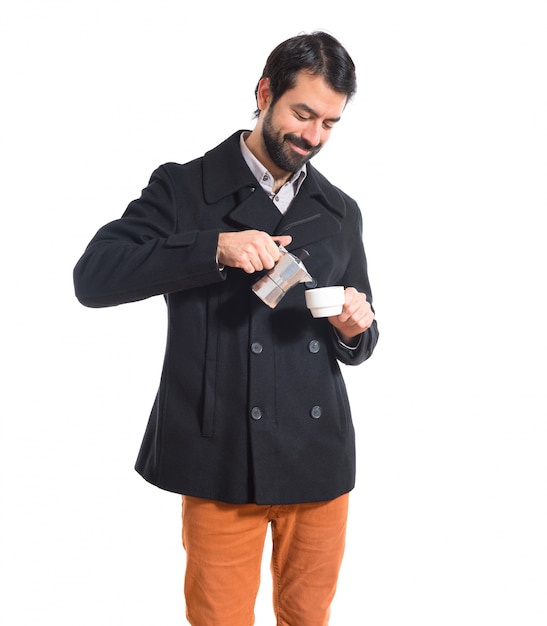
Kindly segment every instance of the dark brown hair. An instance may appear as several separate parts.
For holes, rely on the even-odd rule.
[[[346,95],[349,101],[356,91],[356,81],[355,66],[347,51],[336,38],[325,32],[317,31],[309,34],[302,34],[291,38],[278,45],[270,54],[266,62],[261,78],[269,78],[271,91],[273,96],[272,105],[288,90],[294,87],[299,72],[303,70],[322,77],[333,90]],[[254,93],[256,97],[258,92],[258,83]],[[258,108],[255,112],[255,118],[260,112]]]

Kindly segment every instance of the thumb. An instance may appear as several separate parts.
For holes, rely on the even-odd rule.
[[[292,236],[286,235],[284,236],[276,236],[272,237],[273,240],[283,246],[286,246],[290,244],[292,240]]]

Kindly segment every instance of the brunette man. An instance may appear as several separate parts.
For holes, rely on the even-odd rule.
[[[186,552],[185,592],[188,621],[195,626],[241,626],[253,623],[265,535],[270,524],[273,538],[272,568],[275,612],[280,626],[326,626],[344,550],[348,500],[355,478],[354,427],[339,363],[358,365],[371,356],[378,339],[362,237],[362,217],[356,202],[334,186],[308,162],[326,144],[356,88],[354,63],[342,45],[329,34],[318,32],[285,40],[270,55],[256,89],[257,119],[253,131],[239,131],[200,158],[183,165],[168,163],[156,169],[140,198],[131,202],[122,217],[99,229],[73,271],[77,297],[86,306],[103,308],[163,294],[169,309],[169,330],[163,373],[135,469],[150,483],[183,496],[183,541]],[[314,280],[292,286],[274,309],[265,305],[252,290],[252,285],[279,260],[285,248],[295,255],[306,249],[305,267]],[[305,305],[305,289],[330,285],[345,286],[345,303],[340,315],[314,319]]]

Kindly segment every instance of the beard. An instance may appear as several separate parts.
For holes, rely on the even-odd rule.
[[[273,163],[282,170],[288,172],[294,173],[298,170],[322,149],[322,143],[313,146],[293,133],[288,133],[283,135],[274,127],[272,119],[273,108],[266,112],[263,122],[262,129],[262,136],[267,151]],[[310,151],[305,155],[299,154],[292,149],[291,143],[301,148]]]

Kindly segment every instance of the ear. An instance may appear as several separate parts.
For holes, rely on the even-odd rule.
[[[272,94],[270,88],[270,79],[266,77],[259,80],[257,92],[257,102],[258,108],[262,111],[266,110],[271,102],[272,98]]]

